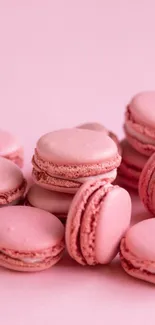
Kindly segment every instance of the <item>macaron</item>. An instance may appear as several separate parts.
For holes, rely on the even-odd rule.
[[[118,186],[114,186],[101,180],[93,182],[89,181],[83,184],[73,199],[68,215],[66,225],[66,244],[69,255],[75,260],[82,265],[87,265],[106,264],[111,262],[118,252],[120,241],[129,227],[131,216],[131,200],[130,196],[126,190]]]
[[[113,140],[109,137],[98,132],[82,129],[75,128],[71,129],[64,129],[56,131],[43,135],[37,143],[34,155],[32,160],[33,168],[32,176],[35,183],[50,190],[65,192],[70,193],[75,193],[84,182],[90,179],[94,179],[98,178],[105,179],[111,182],[116,178],[117,172],[117,168],[120,164],[121,160],[117,147]]]
[[[120,166],[118,170],[118,181],[121,185],[129,187],[133,189],[138,190],[138,185],[141,172],[148,159],[146,156],[141,154],[137,151],[130,145],[126,139],[125,139],[121,142],[122,152],[122,161]]]
[[[28,192],[26,196],[26,205],[28,205],[45,210],[52,213],[62,220],[62,219],[66,219],[73,197],[73,195],[68,193],[56,192],[48,190],[38,186],[39,185],[33,184],[35,185],[32,185]]]
[[[16,137],[12,134],[4,130],[0,130],[0,156],[1,156],[10,160],[19,166],[20,168],[23,167],[24,159],[24,153],[23,148]]]
[[[121,263],[124,270],[130,275],[134,277],[145,281],[150,282],[155,284],[155,219],[151,218],[140,222],[129,229],[125,236],[121,241],[120,250]]]
[[[144,167],[140,176],[139,183],[139,195],[141,200],[144,204],[144,205],[151,213],[155,215],[155,152],[148,160]]]
[[[130,144],[138,151],[143,154],[150,157],[155,150],[155,91],[144,92],[140,93],[133,97],[133,98],[127,107],[126,111],[125,122],[125,126],[124,126],[127,139]]]
[[[121,148],[117,135],[112,132],[106,129],[102,124],[95,122],[91,122],[89,123],[85,123],[78,126],[77,127],[77,128],[84,129],[92,130],[104,133],[104,134],[109,136],[116,144],[118,148],[119,153],[121,156]]]
[[[15,204],[19,203],[21,199],[22,199],[25,192],[27,183],[24,177],[20,168],[11,161],[5,158],[1,157],[0,158],[0,207],[4,205],[11,204]]]
[[[62,256],[64,248],[64,227],[60,221],[53,215],[43,210],[35,208],[23,206],[15,206],[13,207],[6,207],[0,210],[0,266],[17,271],[32,272],[41,271],[50,267],[58,262]]]

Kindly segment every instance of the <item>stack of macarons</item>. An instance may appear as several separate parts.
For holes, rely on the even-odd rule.
[[[138,190],[139,179],[142,171],[148,159],[153,153],[155,150],[155,129],[154,131],[155,123],[155,92],[143,92],[135,95],[126,108],[124,128],[126,137],[121,143],[122,149],[122,162],[118,171],[119,177],[119,183],[125,186]]]

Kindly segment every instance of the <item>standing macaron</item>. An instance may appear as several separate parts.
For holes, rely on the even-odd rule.
[[[138,151],[143,154],[147,156],[151,156],[151,155],[155,150],[155,91],[149,92],[143,92],[136,95],[131,101],[127,107],[126,113],[125,126],[125,131],[127,139],[132,146]]]
[[[120,240],[124,235],[130,224],[131,212],[131,201],[130,196],[126,190],[117,186],[112,185],[103,181],[99,180],[93,183],[89,181],[82,186],[76,194],[73,200],[68,214],[66,226],[66,243],[68,252],[71,257],[79,263],[83,265],[107,264],[107,263],[111,262],[118,252]]]
[[[25,192],[27,183],[23,176],[22,172],[19,167],[12,162],[7,159],[0,157],[0,207],[4,205],[11,204],[17,204],[22,199]]]
[[[116,144],[118,148],[119,153],[121,154],[121,147],[118,139],[116,135],[117,134],[115,134],[111,131],[107,130],[102,124],[94,122],[90,123],[85,123],[78,126],[76,127],[82,129],[86,129],[94,131],[101,132],[104,134],[109,136]]]
[[[116,178],[117,172],[117,167],[120,165],[121,159],[116,145],[112,139],[105,135],[101,135],[99,132],[75,128],[71,129],[65,129],[56,131],[46,134],[40,138],[37,144],[33,158],[33,171],[32,175],[35,183],[47,189],[71,193],[75,193],[83,183],[89,179],[100,178],[105,179],[111,182]]]
[[[121,263],[124,270],[130,275],[134,277],[145,281],[150,282],[155,284],[155,218],[144,220],[130,228],[121,242],[120,249]]]
[[[60,221],[53,215],[45,211],[31,207],[19,206],[14,207],[6,207],[0,210],[0,266],[13,270],[28,272],[32,272],[41,271],[50,267],[58,262],[62,256],[64,248],[64,227]]]
[[[67,216],[73,197],[73,195],[68,193],[56,192],[48,190],[38,186],[39,185],[34,184],[29,190],[26,196],[26,204],[34,207],[42,209],[48,211],[52,213],[62,220],[66,221],[65,220]]]
[[[138,184],[139,180],[142,170],[148,159],[149,158],[144,155],[143,155],[138,152],[128,143],[126,139],[125,139],[121,142],[122,152],[122,161],[120,166],[118,170],[118,180],[119,184],[138,190]]]
[[[23,147],[21,145],[17,139],[14,135],[4,130],[0,130],[0,156],[1,156],[10,160],[19,166],[20,168],[23,167],[24,159]]]

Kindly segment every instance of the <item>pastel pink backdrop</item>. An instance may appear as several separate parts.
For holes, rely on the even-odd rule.
[[[36,140],[43,133],[60,127],[70,127],[85,121],[100,121],[122,137],[122,128],[124,108],[131,96],[135,93],[142,90],[155,88],[155,21],[154,17],[155,7],[155,0],[54,0],[26,0],[0,0],[0,99],[1,127],[8,129],[19,136],[25,147],[26,164],[25,173],[30,167],[30,160]],[[8,325],[35,324],[39,325],[64,324],[127,324],[155,324],[154,304],[155,300],[155,288],[148,284],[129,278],[121,269],[117,260],[113,263],[113,267],[84,268],[77,265],[66,256],[61,263],[46,272],[35,274],[26,274],[14,273],[0,269],[0,323]],[[142,210],[142,206],[138,207],[135,200],[138,211]]]

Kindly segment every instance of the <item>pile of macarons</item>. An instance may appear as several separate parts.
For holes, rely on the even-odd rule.
[[[22,147],[15,137],[8,132],[0,130],[0,262],[0,266],[13,270],[28,272],[45,270],[58,262],[66,250],[72,259],[82,265],[94,266],[98,264],[107,265],[119,254],[121,264],[124,270],[131,276],[150,282],[155,283],[155,220],[155,171],[155,92],[144,92],[135,96],[126,108],[124,128],[126,138],[120,142],[115,134],[98,123],[89,123],[67,129],[56,130],[41,136],[37,141],[32,160],[32,177],[33,183],[30,187],[23,174],[22,169],[24,156]],[[153,214],[152,218],[140,222],[130,228],[132,205],[130,194],[130,188],[138,191],[141,199],[148,211]]]

